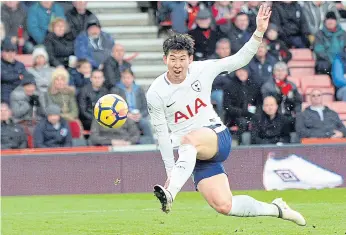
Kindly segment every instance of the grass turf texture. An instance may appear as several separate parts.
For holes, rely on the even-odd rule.
[[[282,197],[292,207],[300,211],[307,220],[307,226],[300,227],[290,222],[268,217],[246,218],[229,217],[218,214],[212,210],[198,193],[180,193],[176,199],[171,214],[166,215],[159,210],[159,203],[152,194],[125,194],[103,195],[77,195],[55,196],[30,196],[2,197],[2,234],[11,235],[38,235],[69,234],[73,235],[86,234],[117,234],[121,235],[132,234],[153,234],[176,235],[181,234],[202,235],[227,234],[282,235],[306,235],[310,234],[319,235],[346,234],[346,189],[330,189],[326,190],[299,190],[266,192],[262,191],[234,192],[234,194],[248,194],[260,200],[270,202],[277,197]]]

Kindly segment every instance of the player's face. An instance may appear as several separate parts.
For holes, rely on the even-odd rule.
[[[263,110],[267,115],[271,116],[276,114],[278,109],[278,106],[274,98],[272,97],[266,97],[263,102]]]
[[[189,56],[187,51],[185,50],[171,50],[173,51],[169,51],[168,55],[164,57],[164,61],[168,68],[168,77],[171,81],[172,82],[182,82],[186,77],[189,65],[193,60],[193,55]]]

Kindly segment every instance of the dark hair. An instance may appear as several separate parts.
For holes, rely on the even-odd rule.
[[[86,59],[79,59],[77,62],[76,68],[80,68],[83,64],[87,63],[92,64]]]
[[[93,74],[97,72],[101,72],[103,75],[103,71],[99,69],[95,69],[91,72],[91,76],[93,76]]]
[[[269,97],[275,98],[273,99],[275,100],[277,105],[279,105],[282,101],[282,99],[278,94],[271,92],[266,94],[263,96],[263,102],[264,104],[264,100]]]
[[[239,16],[246,15],[246,16],[248,15],[244,12],[238,12],[236,16],[236,18]]]
[[[170,51],[173,50],[186,50],[189,56],[193,55],[194,53],[194,41],[192,37],[190,35],[186,34],[178,34],[178,33],[171,36],[167,39],[164,41],[163,46],[164,55],[166,55],[167,56]]]
[[[122,69],[121,72],[121,74],[128,73],[130,73],[133,77],[134,75],[134,74],[132,70],[130,69],[132,68],[125,68],[127,69]]]

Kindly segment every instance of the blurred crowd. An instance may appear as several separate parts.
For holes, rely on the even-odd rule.
[[[87,2],[80,1],[70,2],[57,2],[51,1],[33,2],[3,1],[1,8],[1,22],[0,26],[1,46],[1,149],[9,149],[33,147],[37,148],[66,147],[85,145],[104,145],[119,146],[155,143],[149,119],[144,89],[135,83],[135,75],[131,68],[131,61],[136,55],[125,58],[125,48],[116,42],[116,38],[104,31],[97,16],[87,9]],[[272,2],[272,12],[271,22],[259,50],[249,65],[232,73],[225,72],[216,77],[212,90],[212,99],[216,111],[229,127],[239,144],[274,144],[299,142],[300,138],[318,137],[333,138],[346,137],[346,129],[337,113],[323,105],[322,90],[314,89],[310,95],[310,105],[303,112],[302,103],[304,98],[295,84],[287,79],[290,74],[288,63],[292,59],[291,48],[307,48],[312,50],[316,58],[315,73],[331,75],[336,90],[336,99],[346,101],[346,33],[338,23],[346,16],[345,4],[335,2],[285,2]],[[178,2],[152,2],[148,5],[155,10],[156,23],[160,27],[168,24],[171,30],[166,33],[177,32],[190,34],[195,40],[194,60],[219,59],[236,53],[249,39],[256,28],[256,16],[261,2],[200,2],[196,1]],[[126,100],[129,106],[128,121],[121,129],[106,129],[97,124],[93,117],[93,108],[98,99],[108,93],[118,94]],[[32,54],[32,66],[27,67],[16,59],[18,55]]]

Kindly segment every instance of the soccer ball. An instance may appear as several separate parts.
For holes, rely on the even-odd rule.
[[[95,105],[94,110],[94,117],[100,125],[109,128],[120,128],[126,122],[127,118],[128,110],[128,106],[126,102],[123,98],[118,95],[114,94],[109,94],[100,98]]]

